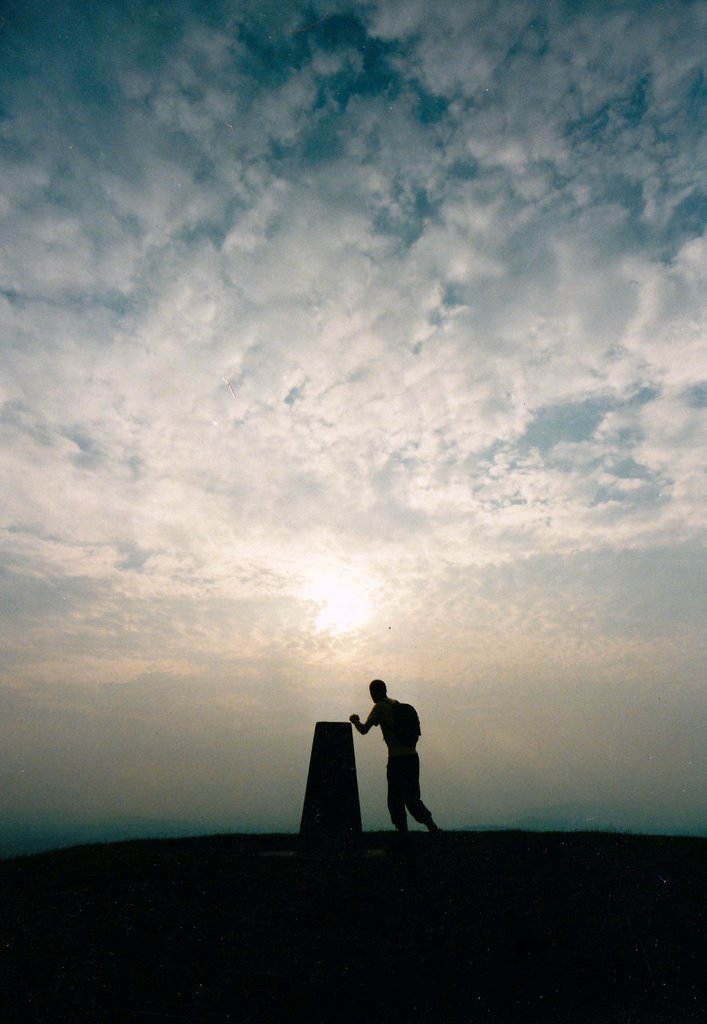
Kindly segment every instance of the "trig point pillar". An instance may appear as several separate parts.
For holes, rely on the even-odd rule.
[[[352,730],[349,722],[317,722],[315,729],[300,829],[300,849],[305,855],[339,857],[355,853],[359,848],[362,831]]]

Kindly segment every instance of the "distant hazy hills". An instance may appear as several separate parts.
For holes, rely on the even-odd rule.
[[[131,839],[174,838],[246,831],[236,822],[197,822],[184,819],[125,818],[119,819],[70,822],[35,821],[7,818],[0,822],[0,859],[78,845],[113,842]],[[608,803],[566,803],[530,809],[526,815],[499,823],[469,822],[459,826],[447,826],[459,831],[588,831],[662,835],[707,836],[707,823],[701,828],[696,828],[693,823],[685,823],[685,828],[676,828],[674,823],[645,813],[641,827],[627,824],[626,807]],[[263,828],[262,833],[287,830],[270,830]]]

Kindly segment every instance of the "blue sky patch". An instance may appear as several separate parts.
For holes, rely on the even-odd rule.
[[[589,399],[585,401],[543,408],[537,411],[532,421],[519,441],[519,447],[528,448],[534,447],[546,452],[560,442],[580,443],[589,440],[604,417],[610,405],[605,399]]]

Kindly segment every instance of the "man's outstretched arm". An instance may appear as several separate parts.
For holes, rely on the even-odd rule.
[[[371,726],[370,722],[361,723],[359,715],[353,714],[349,717],[349,721],[354,725],[358,732],[364,735],[370,730]]]

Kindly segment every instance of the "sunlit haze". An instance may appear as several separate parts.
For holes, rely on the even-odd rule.
[[[299,825],[314,724],[369,713],[368,681],[377,676],[420,713],[423,795],[442,827],[608,828],[703,833],[707,819],[704,506],[707,253],[704,3],[371,0],[317,4],[177,1],[31,3],[7,5],[0,26],[0,388],[1,853],[59,841],[195,831],[294,831]],[[384,746],[377,730],[355,741],[364,829],[386,828]]]

